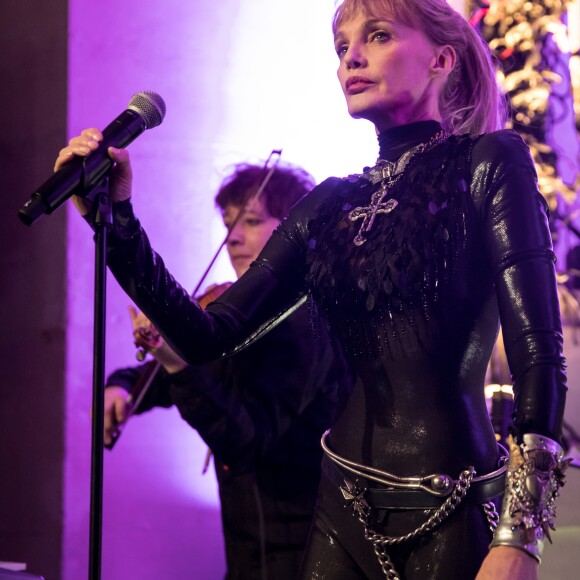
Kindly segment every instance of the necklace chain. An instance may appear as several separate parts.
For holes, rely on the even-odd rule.
[[[446,140],[450,135],[441,129],[429,140],[414,147],[401,156],[396,162],[387,161],[379,158],[374,167],[361,174],[349,176],[349,180],[356,180],[363,179],[369,181],[372,185],[380,183],[380,188],[373,193],[369,205],[356,207],[349,212],[348,216],[351,222],[362,220],[360,228],[353,240],[354,246],[362,246],[366,241],[365,234],[371,230],[378,214],[389,214],[397,207],[398,201],[392,197],[384,201],[387,196],[393,188],[402,178],[410,162],[436,146]]]

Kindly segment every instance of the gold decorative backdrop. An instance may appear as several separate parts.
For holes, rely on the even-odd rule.
[[[541,191],[548,201],[552,210],[556,210],[558,203],[573,204],[580,189],[580,57],[578,53],[578,29],[580,25],[577,0],[493,0],[487,1],[470,2],[469,14],[472,24],[477,27],[496,57],[501,84],[509,98],[511,112],[509,126],[521,134],[529,146],[537,167]]]

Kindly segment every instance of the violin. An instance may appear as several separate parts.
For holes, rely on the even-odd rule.
[[[162,366],[158,361],[150,361],[145,368],[144,372],[133,386],[128,397],[129,408],[125,422],[126,423],[139,405]],[[147,353],[159,348],[163,343],[163,339],[157,330],[153,325],[138,327],[134,332],[134,339],[135,345],[138,349],[136,356],[137,360],[142,362],[145,358]],[[205,309],[210,303],[218,299],[233,283],[229,281],[223,283],[210,286],[206,292],[195,298],[201,308]],[[104,446],[108,449],[112,449],[120,435],[121,431],[119,428],[112,437],[111,443]]]
[[[150,324],[147,326],[141,326],[134,330],[134,343],[137,348],[136,359],[141,362],[145,359],[147,353],[152,351],[158,348],[162,345],[163,341],[162,337],[154,326]],[[229,281],[219,284],[211,285],[203,294],[195,298],[202,309],[206,309],[207,305],[216,300],[234,283]]]
[[[205,309],[210,303],[218,299],[228,288],[232,286],[233,282],[229,281],[222,283],[213,285],[208,288],[206,292],[196,299],[201,308]]]

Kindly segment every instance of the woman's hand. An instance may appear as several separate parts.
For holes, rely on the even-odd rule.
[[[136,346],[141,346],[146,342],[146,349],[170,374],[178,372],[188,366],[169,346],[165,341],[158,333],[155,328],[143,313],[139,312],[131,305],[129,311],[131,318]],[[143,340],[144,334],[150,338]]]
[[[537,580],[538,562],[530,555],[519,549],[507,546],[497,546],[492,548],[484,560],[475,580]]]
[[[126,150],[109,147],[107,153],[114,163],[111,173],[110,186],[111,199],[113,203],[131,198],[132,178],[132,171],[129,154]],[[100,130],[93,128],[82,130],[81,135],[71,138],[67,147],[61,149],[55,163],[54,171],[58,171],[61,167],[75,157],[86,157],[99,148],[103,136]],[[83,216],[90,211],[90,203],[87,199],[73,195],[72,199],[74,204]]]
[[[118,437],[122,428],[126,421],[130,411],[129,394],[126,390],[119,386],[107,386],[104,391],[104,446],[111,446]]]

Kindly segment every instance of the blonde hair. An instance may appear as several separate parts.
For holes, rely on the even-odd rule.
[[[498,86],[489,48],[469,23],[444,0],[344,0],[335,13],[333,21],[333,30],[335,34],[342,23],[348,21],[361,12],[371,17],[380,18],[387,14],[403,25],[422,31],[432,44],[439,47],[447,45],[452,46],[458,56],[453,70],[450,74],[439,98],[439,108],[442,118],[442,125],[448,131],[455,134],[467,133],[474,135],[497,130],[504,127],[506,118],[506,105]]]

